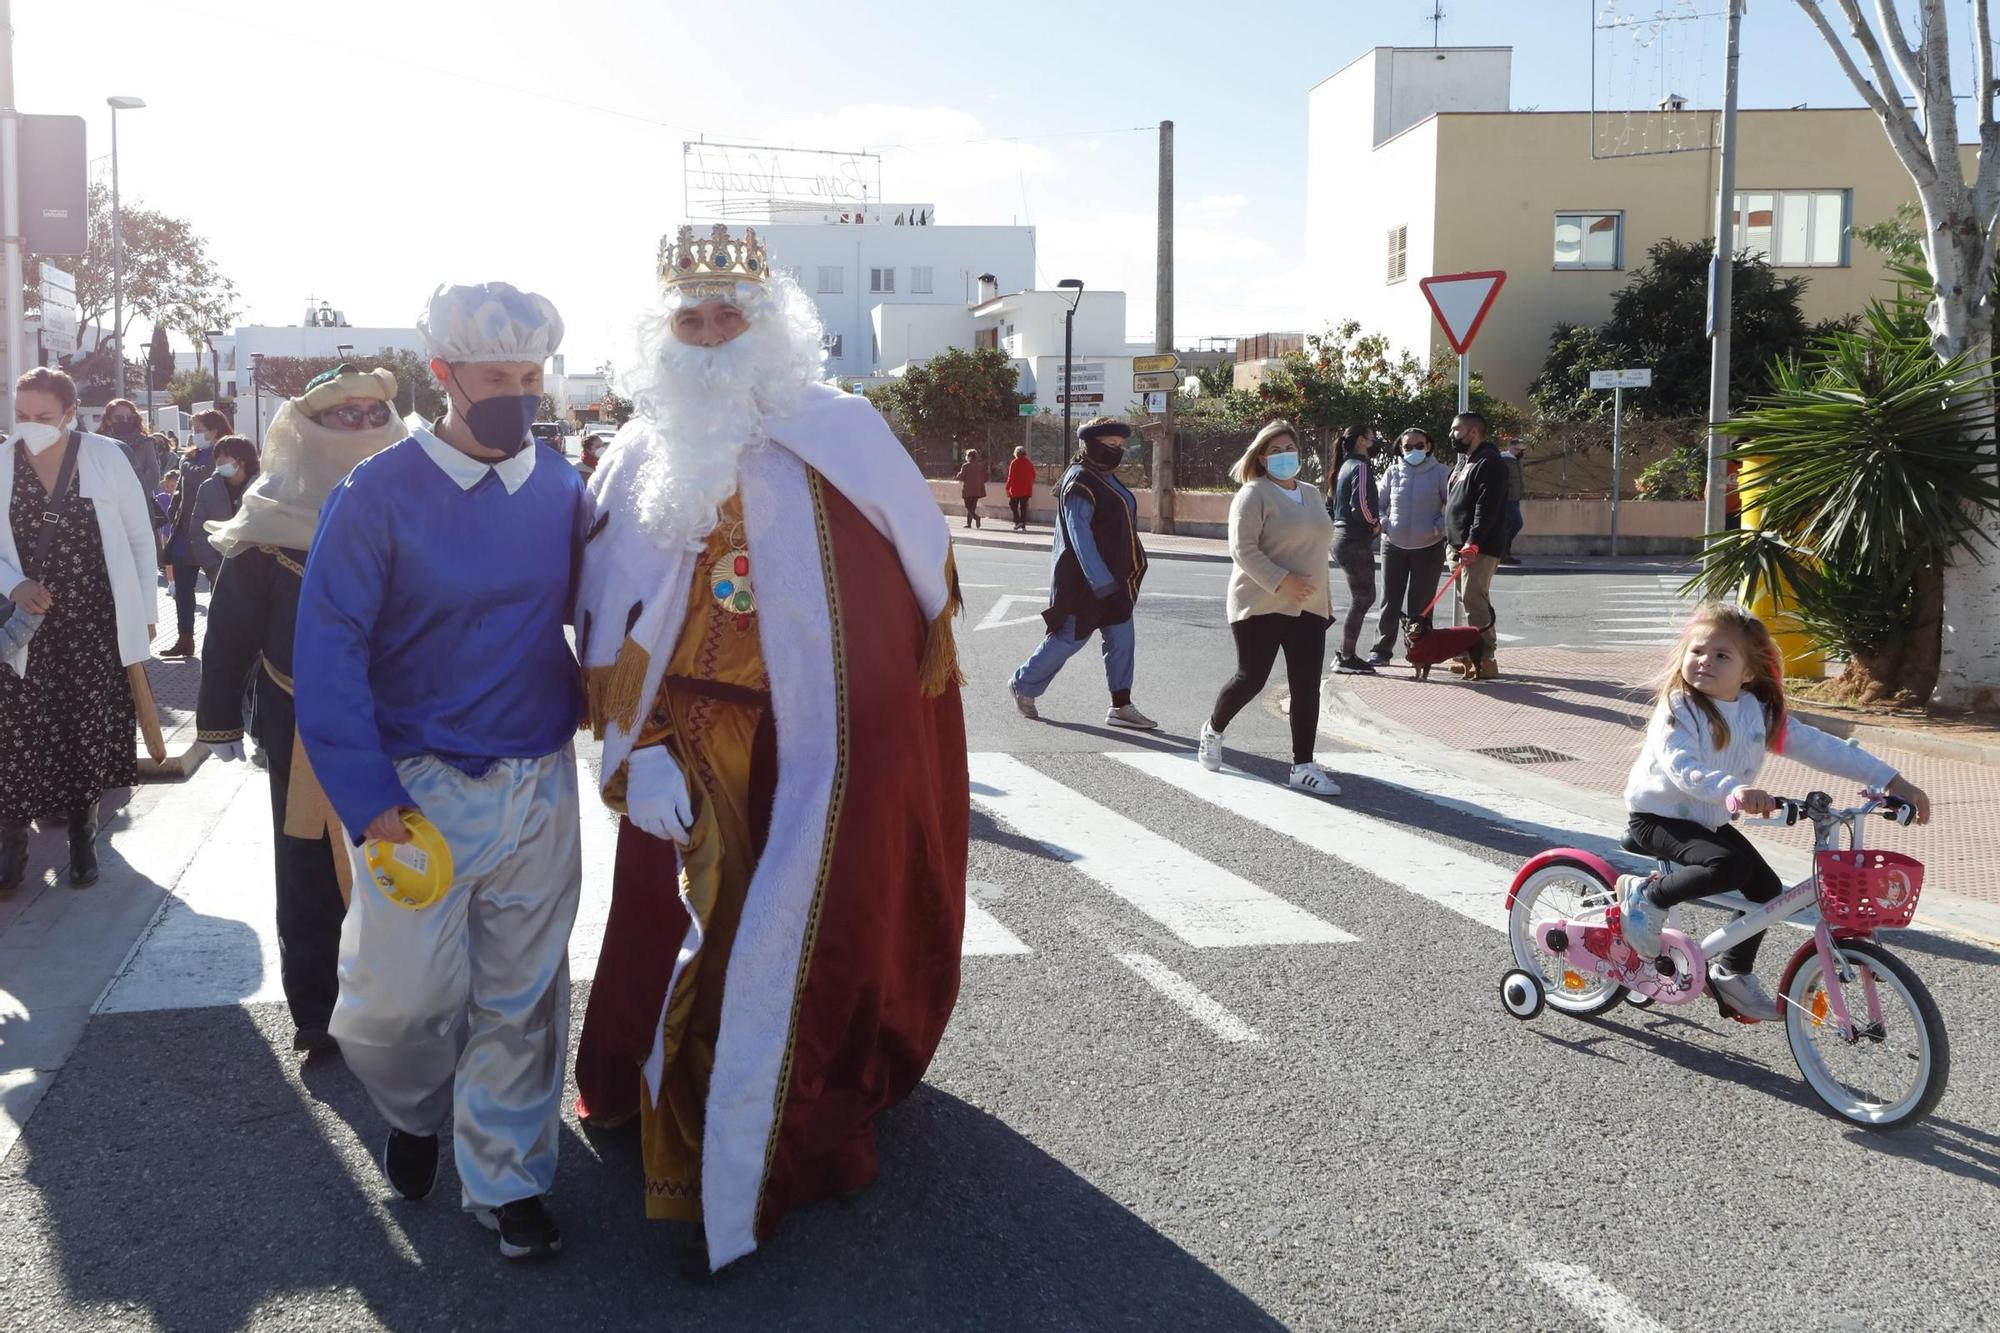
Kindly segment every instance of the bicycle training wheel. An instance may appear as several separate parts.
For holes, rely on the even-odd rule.
[[[1828,982],[1817,952],[1806,957],[1781,996],[1789,1044],[1807,1084],[1830,1109],[1848,1121],[1874,1131],[1896,1131],[1930,1113],[1944,1093],[1949,1073],[1949,1044],[1941,1015],[1930,994],[1907,965],[1872,941],[1854,940],[1836,944],[1835,952],[1849,980],[1833,979],[1858,1030],[1851,1041],[1840,1036],[1829,1005]],[[1872,976],[1882,1015],[1880,1025],[1871,1023],[1863,970]]]
[[[1536,941],[1536,928],[1545,921],[1588,917],[1601,922],[1605,910],[1615,902],[1615,888],[1582,862],[1564,860],[1550,863],[1530,876],[1517,890],[1509,916],[1509,938],[1516,965],[1542,979],[1546,1005],[1561,1012],[1582,1016],[1600,1014],[1615,1006],[1625,996],[1625,988],[1602,977],[1569,967],[1561,956],[1544,951]]]

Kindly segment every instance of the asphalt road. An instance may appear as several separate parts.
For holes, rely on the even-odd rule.
[[[1103,677],[1093,654],[1079,655],[1044,700],[1040,724],[1017,717],[1002,682],[1037,639],[1043,556],[961,549],[975,803],[971,871],[975,926],[960,1004],[925,1088],[881,1123],[884,1177],[859,1201],[808,1208],[712,1288],[685,1285],[641,1215],[635,1142],[568,1126],[555,1200],[568,1248],[553,1267],[513,1269],[455,1208],[449,1179],[425,1205],[391,1203],[370,1159],[383,1128],[337,1057],[298,1063],[281,1006],[260,1002],[99,1014],[0,1170],[0,1329],[842,1328],[1963,1329],[2000,1325],[2000,1088],[1995,993],[2000,953],[1925,935],[1892,939],[1937,995],[1953,1040],[1952,1090],[1928,1123],[1892,1138],[1847,1129],[1817,1108],[1776,1028],[1727,1025],[1703,1007],[1515,1022],[1497,1004],[1506,944],[1491,927],[1440,904],[1448,876],[1507,870],[1569,831],[1430,796],[1403,756],[1341,755],[1346,793],[1331,811],[1263,782],[1207,783],[1185,754],[1231,662],[1222,616],[1226,566],[1160,561],[1141,604],[1136,702],[1165,725],[1152,738],[1105,730]],[[1282,777],[1286,723],[1269,697],[1231,728],[1232,761],[1254,777]],[[1520,597],[1581,608],[1580,579],[1565,575]],[[1320,815],[1346,839],[1301,838]],[[245,860],[245,895],[265,871]]]

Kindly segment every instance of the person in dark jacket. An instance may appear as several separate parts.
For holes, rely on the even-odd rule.
[[[158,489],[162,469],[151,436],[144,431],[139,410],[131,400],[117,397],[107,404],[100,418],[100,432],[116,441],[137,474],[147,495]]]
[[[255,728],[269,767],[281,981],[295,1027],[294,1050],[311,1053],[334,1045],[327,1031],[337,996],[337,949],[349,893],[349,864],[323,790],[297,747],[292,683],[295,630],[304,564],[324,500],[358,462],[397,442],[405,432],[393,409],[397,381],[386,368],[363,373],[344,364],[314,379],[299,398],[283,403],[267,429],[263,470],[246,491],[234,516],[203,530],[205,544],[220,556],[202,648],[203,671],[197,710],[197,736],[220,760],[243,759],[243,699],[246,683],[255,692]]]
[[[1023,717],[1039,718],[1036,700],[1045,692],[1066,663],[1095,632],[1100,637],[1111,701],[1106,725],[1138,730],[1155,730],[1160,725],[1130,703],[1135,666],[1134,607],[1148,564],[1137,534],[1137,500],[1116,475],[1131,427],[1112,417],[1096,417],[1079,427],[1080,452],[1057,485],[1051,605],[1042,615],[1049,631],[1028,661],[1014,673],[1008,689]]]
[[[1327,507],[1335,525],[1334,558],[1345,574],[1350,603],[1343,620],[1341,644],[1335,663],[1336,672],[1373,675],[1375,669],[1357,655],[1360,632],[1377,595],[1373,543],[1380,530],[1379,499],[1369,457],[1375,438],[1369,426],[1355,425],[1344,428],[1338,435],[1335,455],[1338,471]]]
[[[978,505],[984,500],[990,478],[988,469],[976,448],[966,452],[963,464],[957,475],[961,488],[961,495],[965,510],[965,526],[969,528],[981,527]]]
[[[180,465],[181,481],[175,499],[165,557],[173,570],[178,635],[174,644],[160,653],[160,657],[188,659],[195,656],[194,626],[198,583],[201,573],[199,554],[192,536],[197,525],[196,500],[202,485],[211,476],[217,459],[214,446],[230,433],[229,420],[217,410],[203,411],[194,418],[199,443],[183,459]]]
[[[1501,448],[1502,461],[1507,470],[1508,488],[1501,563],[1505,566],[1517,566],[1521,563],[1513,551],[1514,543],[1524,526],[1522,506],[1525,490],[1523,466],[1524,444],[1519,438],[1510,438]]]
[[[214,590],[224,559],[209,540],[208,524],[225,522],[237,514],[245,490],[259,473],[259,460],[254,445],[247,437],[229,434],[216,444],[217,463],[196,498],[190,544],[196,562]]]
[[[1485,650],[1478,667],[1479,679],[1498,676],[1496,618],[1489,593],[1504,542],[1507,494],[1507,471],[1497,448],[1486,438],[1487,424],[1480,414],[1468,411],[1453,418],[1450,439],[1466,460],[1452,482],[1447,505],[1448,542],[1457,550],[1457,563],[1464,569],[1460,580],[1469,624],[1482,628]]]

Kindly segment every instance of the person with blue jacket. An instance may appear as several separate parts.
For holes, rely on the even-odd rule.
[[[1137,535],[1137,498],[1115,475],[1131,431],[1126,422],[1102,415],[1085,422],[1078,430],[1080,450],[1057,486],[1051,605],[1042,615],[1049,631],[1030,659],[1014,673],[1008,689],[1023,717],[1039,718],[1036,701],[1094,632],[1100,637],[1111,701],[1106,725],[1137,730],[1156,730],[1159,724],[1130,703],[1135,669],[1134,605],[1147,569],[1147,557]]]
[[[1383,476],[1381,513],[1384,521],[1383,577],[1383,606],[1369,663],[1378,668],[1393,659],[1399,617],[1417,618],[1434,598],[1445,567],[1446,511],[1451,470],[1435,458],[1431,439],[1422,428],[1411,427],[1397,438],[1396,458]]]

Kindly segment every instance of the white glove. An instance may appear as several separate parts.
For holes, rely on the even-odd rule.
[[[208,743],[209,752],[216,758],[226,762],[240,762],[245,760],[245,749],[243,743],[239,741]]]
[[[693,818],[690,793],[683,774],[664,745],[656,745],[634,750],[628,761],[627,790],[627,815],[633,825],[652,836],[684,845],[688,842]]]

